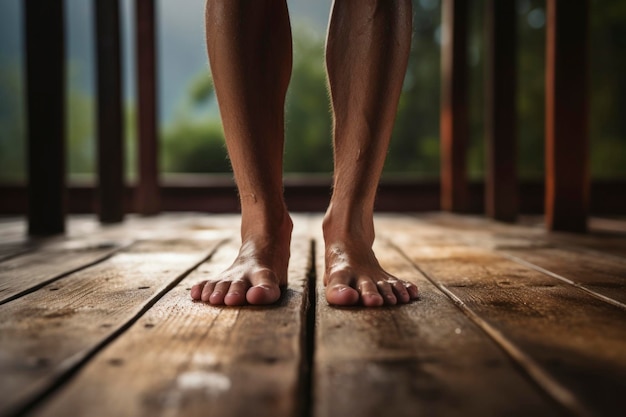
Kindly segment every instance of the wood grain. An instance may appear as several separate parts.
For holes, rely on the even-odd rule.
[[[611,303],[626,310],[626,258],[604,253],[598,245],[606,244],[607,240],[596,237],[561,234],[557,236],[551,233],[545,233],[539,229],[535,230],[477,219],[473,221],[465,218],[446,216],[443,223],[445,227],[439,229],[445,244],[475,246],[490,248],[521,264],[561,280],[586,289]],[[427,230],[436,236],[438,225],[428,222],[428,224],[421,224],[419,234]],[[398,227],[397,223],[389,227]]]
[[[74,272],[95,264],[109,257],[123,246],[122,242],[103,241],[99,242],[90,241],[82,242],[77,240],[70,242],[65,242],[50,246],[0,263],[0,305],[26,294],[44,285],[69,275]]]
[[[626,312],[593,298],[581,290],[513,262],[485,249],[462,246],[432,247],[401,241],[402,250],[432,279],[443,284],[471,310],[501,333],[508,340],[536,362],[540,367],[575,398],[575,403],[563,405],[575,413],[591,410],[601,415],[619,415],[623,412],[622,399],[614,392],[626,392]]]
[[[520,374],[505,355],[451,303],[449,299],[416,271],[412,265],[388,246],[378,245],[376,251],[383,267],[391,273],[416,283],[420,287],[421,300],[405,306],[375,309],[330,307],[325,300],[320,276],[318,283],[315,366],[315,416],[413,416],[417,415],[440,416],[473,415],[558,415],[560,411]],[[323,270],[323,251],[318,247],[318,274]]]
[[[104,343],[140,314],[157,297],[180,276],[206,258],[216,245],[216,241],[197,241],[180,240],[168,241],[143,242],[88,269],[80,271],[13,302],[0,306],[0,315],[3,319],[0,323],[0,390],[5,398],[0,404],[0,415],[18,411],[52,387],[96,351]]]
[[[238,250],[235,243],[220,248],[211,260],[203,264],[151,308],[138,322],[100,354],[56,397],[35,414],[41,416],[73,415],[90,417],[96,408],[101,416],[203,416],[207,415],[224,416],[292,416],[300,413],[302,348],[306,302],[305,289],[310,260],[310,240],[305,236],[297,236],[293,241],[289,277],[289,286],[278,305],[267,308],[239,307],[215,307],[191,301],[188,290],[192,284],[220,272],[230,265]]]
[[[600,255],[556,248],[502,250],[513,259],[520,259],[558,276],[571,281],[602,295],[620,302],[626,311],[626,260],[617,259]]]
[[[507,224],[491,221],[483,217],[473,216],[459,216],[446,213],[430,213],[414,217],[420,225],[428,229],[439,226],[447,228],[449,236],[458,236],[465,235],[479,242],[487,244],[492,237],[498,237],[500,247],[509,245],[503,241],[508,240],[521,246],[556,246],[571,249],[583,249],[596,253],[600,252],[626,259],[626,233],[620,232],[624,222],[615,220],[611,222],[601,219],[595,219],[591,223],[592,229],[586,235],[562,232],[546,232],[542,226],[541,217],[535,217],[528,219],[521,219],[522,223],[514,224]],[[602,225],[603,228],[593,228],[595,224]],[[609,224],[612,230],[606,229]]]

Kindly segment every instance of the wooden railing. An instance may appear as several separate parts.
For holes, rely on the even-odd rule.
[[[552,230],[585,231],[589,209],[588,126],[587,84],[588,74],[587,46],[588,40],[588,0],[547,0],[546,126],[546,169],[545,210],[547,227]],[[514,220],[518,212],[516,165],[515,53],[516,47],[515,2],[507,0],[488,0],[486,10],[487,73],[486,82],[486,136],[487,140],[486,213],[495,219],[509,221]],[[468,210],[468,187],[465,164],[468,133],[467,34],[468,0],[443,0],[444,43],[442,53],[443,88],[441,125],[442,161],[442,209],[463,212]]]
[[[145,215],[159,213],[163,196],[168,209],[198,209],[199,201],[207,202],[206,195],[214,192],[222,198],[225,190],[232,191],[232,184],[185,188],[177,202],[174,187],[159,186],[156,100],[155,0],[135,0],[139,134],[138,184],[130,195],[123,182],[123,159],[119,0],[94,0],[97,32],[98,126],[98,164],[97,211],[101,222],[120,222],[128,208]],[[540,203],[543,191],[547,227],[552,230],[585,231],[589,209],[588,129],[587,80],[588,0],[548,0],[547,20],[546,117],[546,168],[545,189],[538,183],[533,201]],[[35,235],[63,233],[67,201],[64,154],[64,33],[62,0],[25,0],[28,115],[28,209],[29,233]],[[466,153],[468,137],[468,71],[467,64],[468,0],[443,0],[442,93],[441,126],[441,184],[433,191],[433,184],[381,184],[379,203],[386,209],[440,209],[457,212],[475,211],[481,189],[469,183],[466,171]],[[514,0],[488,0],[486,9],[487,81],[486,133],[488,149],[484,209],[494,220],[513,221],[524,206],[518,193],[520,186],[516,174],[515,48],[516,41]],[[302,183],[286,187],[288,200],[308,189],[327,199],[328,189],[320,184]],[[205,209],[236,209],[236,198],[233,192],[226,203]],[[615,211],[623,211],[625,204],[622,197],[614,205]],[[307,207],[319,210],[319,198]],[[426,203],[416,203],[421,197]]]

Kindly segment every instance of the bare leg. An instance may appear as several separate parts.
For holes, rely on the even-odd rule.
[[[240,196],[242,212],[241,236],[242,244],[239,255],[232,266],[214,279],[196,284],[191,291],[191,298],[218,305],[269,304],[279,300],[281,286],[287,285],[287,271],[292,224],[284,204],[282,184],[282,162],[284,135],[284,100],[291,73],[291,34],[286,0],[208,0],[206,12],[207,46],[229,154]]]
[[[360,303],[366,306],[379,306],[386,304],[406,303],[418,296],[417,287],[392,276],[381,268],[372,250],[374,239],[373,210],[375,195],[389,143],[409,54],[412,16],[410,0],[334,0],[327,42],[326,61],[334,115],[335,178],[333,195],[324,222],[326,269],[324,278],[328,303],[335,305],[352,305]]]

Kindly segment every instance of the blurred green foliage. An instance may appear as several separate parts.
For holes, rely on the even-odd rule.
[[[24,103],[22,84],[20,80],[18,69],[14,67],[0,67],[0,180],[8,182],[20,181],[25,179],[25,168],[24,163],[26,155],[26,149],[24,145],[25,129],[22,116]]]
[[[440,56],[438,39],[440,35],[440,6],[438,0],[414,0],[414,31],[410,58],[384,175],[409,175],[415,178],[439,176],[439,124]],[[626,33],[626,2],[619,0],[591,0],[591,124],[590,128],[591,170],[593,178],[626,178]],[[294,53],[293,72],[286,103],[286,136],[284,170],[289,173],[331,173],[332,167],[331,121],[324,65],[324,39],[296,26],[294,33]],[[522,179],[541,178],[543,174],[545,27],[545,0],[517,0],[519,45],[518,60],[518,124],[519,172]],[[164,172],[229,172],[230,168],[224,144],[223,133],[216,107],[213,85],[205,71],[190,83],[186,98],[175,115],[161,131],[162,151],[161,165]],[[24,180],[25,136],[23,86],[17,67],[2,66],[0,70],[0,181]],[[471,178],[481,178],[484,168],[483,83],[483,24],[484,0],[472,1],[469,46],[470,89],[470,142],[468,151],[468,170]],[[94,97],[71,90],[68,97],[68,164],[71,173],[92,173],[94,168]],[[132,175],[135,157],[134,110],[129,106],[126,125],[128,169]]]

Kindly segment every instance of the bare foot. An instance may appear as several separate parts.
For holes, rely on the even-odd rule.
[[[367,307],[376,307],[386,305],[404,304],[418,298],[418,288],[413,284],[399,279],[384,271],[377,260],[371,247],[373,242],[373,233],[356,233],[344,237],[325,222],[325,239],[326,243],[325,260],[326,267],[324,281],[326,297],[329,304],[334,305],[347,306],[361,304]]]
[[[265,305],[275,303],[281,296],[281,287],[287,286],[287,276],[292,226],[290,218],[286,215],[281,225],[277,227],[268,227],[260,226],[263,222],[258,222],[243,233],[242,244],[238,256],[232,265],[213,280],[203,281],[193,286],[191,290],[191,298],[215,305]]]

